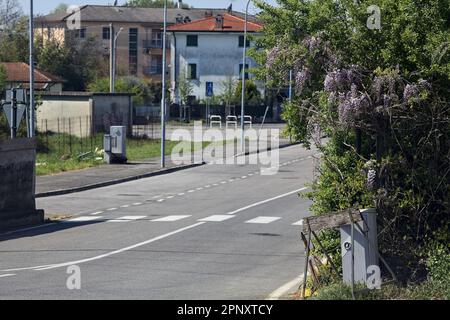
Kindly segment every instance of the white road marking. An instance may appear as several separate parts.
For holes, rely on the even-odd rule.
[[[133,203],[133,206],[139,206],[143,204],[144,203],[136,202],[138,203]]]
[[[226,181],[222,181],[221,184],[226,184],[228,182]]]
[[[201,187],[195,189],[198,191],[203,190],[203,188]]]
[[[285,284],[276,290],[271,293],[266,299],[267,300],[278,300],[284,296],[285,296],[290,293],[291,289],[293,291],[298,288],[299,288],[302,282],[304,277],[303,274],[293,280]]]
[[[291,225],[296,226],[303,226],[303,219],[299,221]]]
[[[179,193],[178,196],[184,196],[186,194],[184,193]]]
[[[107,211],[115,211],[119,209],[117,208],[111,208],[109,209],[105,210]]]
[[[126,208],[130,207],[130,205],[122,205],[121,208]]]
[[[206,222],[222,222],[228,220],[232,218],[234,218],[234,216],[228,215],[215,215],[202,219],[201,219],[197,221]]]
[[[251,177],[255,174],[251,173],[247,175],[249,176],[250,177]]]
[[[210,188],[211,186],[212,185],[209,185],[205,186],[205,188]]]
[[[160,203],[165,201],[165,199],[159,199],[158,202],[160,202]]]
[[[245,176],[242,176],[241,179],[247,179],[249,177]]]
[[[300,192],[308,189],[309,188],[305,187],[303,188],[286,193],[269,199],[258,202],[236,210],[226,214],[230,215],[233,215],[238,213],[249,209],[266,203],[270,202],[289,196]]]
[[[201,222],[194,224],[174,231],[154,238],[148,240],[137,244],[97,256],[81,260],[58,264],[50,265],[40,266],[29,268],[37,271],[41,271],[59,268],[75,265],[78,265],[84,263],[102,259],[108,257],[115,255],[135,249],[146,245],[169,237],[176,234],[195,228],[204,224],[204,222]]]
[[[127,222],[139,220],[147,218],[147,216],[126,216],[116,219],[112,220],[108,220],[108,222]]]
[[[227,180],[231,183],[235,181],[235,180],[236,179],[234,179]]]
[[[169,216],[152,220],[150,221],[153,222],[173,222],[177,221],[191,217],[191,215],[171,215],[173,216]]]
[[[84,217],[80,217],[68,220],[68,222],[87,222],[97,220],[103,218],[100,216],[82,216]]]
[[[91,215],[98,215],[104,213],[104,211],[97,211],[99,212],[91,213]]]
[[[175,197],[176,196],[170,196],[166,197],[166,199],[171,199]]]
[[[188,193],[194,193],[196,191],[194,190],[189,190]]]
[[[219,186],[219,184],[215,183],[214,182],[213,186]]]
[[[281,219],[281,217],[265,217],[261,216],[251,220],[245,222],[245,223],[250,224],[268,224]]]
[[[14,276],[17,274],[2,274],[4,275],[0,275],[0,278],[4,278]]]

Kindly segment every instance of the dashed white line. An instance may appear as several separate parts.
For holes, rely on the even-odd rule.
[[[129,205],[124,205],[120,206],[120,208],[127,208],[131,206]]]
[[[157,202],[161,203],[165,201],[165,199],[159,199]]]
[[[80,217],[68,220],[68,222],[87,222],[97,220],[103,218],[100,216],[82,216],[84,217]]]
[[[184,193],[179,193],[178,196],[184,196],[186,194]]]
[[[228,220],[232,218],[234,218],[234,216],[228,215],[214,215],[203,219],[199,219],[198,221],[203,222],[222,222]]]
[[[139,220],[147,218],[147,216],[125,216],[117,219],[109,220],[107,221],[110,222],[127,222]]]
[[[96,212],[89,214],[94,216],[97,215],[104,213],[104,211],[100,211]]]
[[[227,181],[222,181],[221,184],[227,184]]]
[[[110,208],[105,211],[115,211],[119,209],[117,208]]]
[[[196,191],[194,190],[189,190],[188,193],[194,193]]]
[[[303,220],[301,220],[297,222],[291,225],[295,226],[303,226]]]
[[[171,199],[175,197],[176,196],[170,196],[166,197],[166,199]]]
[[[133,203],[133,206],[140,206],[144,203],[136,202],[138,203]]]
[[[204,190],[203,189],[203,187],[200,187],[195,189],[198,191]]]
[[[281,219],[281,217],[268,217],[260,216],[262,217],[258,217],[245,222],[245,223],[250,224],[268,224],[276,221]]]
[[[2,274],[4,275],[0,275],[0,278],[11,277],[17,275],[15,274]]]
[[[150,221],[155,222],[173,222],[185,219],[191,217],[191,215],[171,215],[173,216],[169,216],[156,219]]]

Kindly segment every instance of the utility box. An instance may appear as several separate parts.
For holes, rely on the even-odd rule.
[[[377,231],[377,216],[376,209],[360,210],[364,221],[359,222],[358,224],[365,234],[361,233],[359,229],[355,225],[354,230],[354,282],[366,284],[368,276],[370,276],[369,269],[370,266],[379,266]],[[343,271],[343,282],[347,284],[352,284],[352,258],[351,225],[345,225],[340,228],[341,240],[342,263]]]
[[[104,149],[105,153],[104,156],[105,162],[109,164],[118,163],[127,163],[126,152],[126,126],[110,126],[110,134],[104,136]]]

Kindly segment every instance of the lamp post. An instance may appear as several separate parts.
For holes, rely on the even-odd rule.
[[[242,86],[241,109],[241,152],[245,152],[245,124],[244,120],[245,114],[245,89],[246,81],[245,76],[246,72],[247,38],[248,11],[251,0],[248,0],[246,7],[245,15],[244,38],[243,62],[242,69]]]
[[[123,28],[120,28],[116,35],[115,34],[113,42],[112,59],[112,79],[111,92],[114,93],[115,93],[115,81],[116,75],[117,55],[117,44],[118,38],[120,34],[123,30]]]
[[[34,93],[34,28],[33,17],[34,15],[33,10],[34,6],[33,4],[33,0],[30,0],[30,7],[29,30],[29,72],[30,70],[29,79],[30,80],[29,87],[30,87],[29,92],[30,97],[29,98],[29,104],[30,102],[29,109],[29,130],[28,134],[29,138],[35,137],[35,125],[34,120],[35,116],[35,112],[34,108],[35,104]]]
[[[167,0],[165,0],[164,5],[164,16],[163,39],[163,55],[162,60],[163,58],[162,65],[162,89],[161,112],[161,168],[165,168],[166,164],[165,157],[165,150],[166,122],[165,115],[166,117],[166,47],[167,25]]]

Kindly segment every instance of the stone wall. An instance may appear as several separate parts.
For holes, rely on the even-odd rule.
[[[44,214],[42,210],[36,210],[35,193],[35,172],[36,150],[36,141],[33,139],[18,139],[12,140],[0,141],[0,229],[4,229],[12,227],[37,224],[43,222],[44,218]]]

